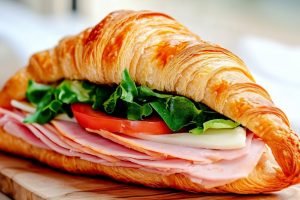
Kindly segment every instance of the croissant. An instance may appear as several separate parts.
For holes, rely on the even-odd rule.
[[[268,92],[256,83],[243,61],[231,52],[217,45],[204,41],[170,16],[158,12],[121,10],[111,13],[94,27],[85,30],[77,35],[64,38],[52,49],[36,53],[31,57],[27,66],[21,69],[7,81],[0,94],[0,107],[10,108],[10,100],[24,100],[28,81],[34,80],[40,83],[52,83],[63,79],[84,80],[99,84],[120,84],[122,71],[127,68],[132,79],[139,85],[147,86],[154,90],[169,92],[187,97],[197,102],[202,102],[214,110],[241,124],[263,140],[269,148],[267,154],[263,154],[254,170],[246,177],[224,185],[211,188],[207,188],[200,184],[191,181],[181,174],[166,175],[123,167],[111,167],[82,160],[78,158],[65,156],[50,150],[41,149],[7,133],[2,128],[0,134],[0,149],[9,152],[38,160],[53,167],[80,174],[96,174],[105,175],[121,181],[141,184],[153,187],[166,187],[195,192],[222,193],[239,193],[244,194],[269,192],[276,191],[300,182],[300,152],[299,139],[291,128],[285,113],[275,106]]]

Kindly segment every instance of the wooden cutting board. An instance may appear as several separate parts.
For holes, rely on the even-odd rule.
[[[225,200],[243,199],[250,200],[254,199],[279,200],[283,199],[293,200],[300,199],[300,186],[294,186],[277,193],[262,195],[251,195],[247,196],[243,195],[221,195],[195,194],[173,190],[161,189],[153,189],[140,186],[124,184],[102,177],[92,178],[94,177],[78,176],[69,174],[53,170],[36,162],[26,160],[10,156],[0,153],[0,190],[4,193],[17,200],[39,200],[43,199],[52,200],[75,200],[82,199],[86,200],[95,199],[118,199],[120,198],[133,200],[138,199],[146,200],[147,199],[157,199],[161,200],[168,199],[174,199]]]

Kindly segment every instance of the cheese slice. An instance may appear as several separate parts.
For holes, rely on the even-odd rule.
[[[179,133],[159,135],[154,135],[141,133],[136,135],[136,137],[142,139],[160,143],[177,145],[193,147],[199,148],[216,149],[225,149],[223,150],[236,149],[241,148],[246,146],[246,131],[243,127],[239,127],[232,129],[209,129],[202,134],[197,135],[189,133]]]

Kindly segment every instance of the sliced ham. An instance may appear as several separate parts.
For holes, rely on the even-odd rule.
[[[217,150],[196,148],[176,145],[166,144],[149,141],[144,140],[120,134],[113,133],[103,130],[88,130],[88,131],[96,133],[112,141],[125,146],[128,148],[134,149],[150,155],[149,152],[153,152],[157,153],[166,158],[178,158],[193,161],[197,163],[202,163],[202,164],[215,162],[219,160],[230,160],[238,158],[246,155],[250,148],[252,139],[252,135],[248,135],[246,143],[246,147],[240,149],[234,150]]]
[[[153,158],[152,157],[147,155],[130,149],[110,141],[102,137],[97,136],[99,135],[94,135],[88,132],[76,123],[64,121],[60,121],[54,120],[56,121],[52,121],[52,123],[62,135],[83,146],[99,153],[116,157],[129,158],[140,159],[153,160]]]
[[[64,148],[56,144],[43,135],[42,133],[33,126],[32,125],[23,123],[33,134],[34,136],[38,138],[46,145],[53,150],[64,155],[73,156],[75,156],[75,154]],[[9,117],[13,118],[19,122],[20,123],[22,123],[24,119],[24,117],[20,116],[20,114],[15,113],[8,110],[7,110],[0,108],[0,112],[9,116]]]
[[[3,115],[1,112],[0,115],[0,127],[4,126],[5,123],[9,120],[8,117],[9,116]]]
[[[49,129],[49,127],[40,125],[40,124],[35,123],[31,124],[50,140],[54,143],[66,149],[73,150],[75,149],[71,146],[67,144],[63,141],[60,138],[53,130]]]
[[[265,143],[259,139],[253,138],[253,134],[248,134],[246,142],[246,147],[233,150],[216,150],[181,146],[148,141],[119,134],[116,134],[101,130],[99,131],[87,130],[99,134],[97,135],[89,133],[74,122],[57,121],[53,121],[54,126],[48,124],[43,126],[38,124],[22,124],[24,118],[23,114],[17,111],[11,111],[0,108],[0,124],[7,132],[12,134],[25,140],[32,145],[38,146],[36,141],[38,141],[46,147],[66,156],[75,156],[88,161],[102,164],[108,166],[118,166],[136,168],[146,171],[168,175],[169,174],[179,173],[184,175],[194,182],[199,183],[207,187],[213,187],[226,184],[241,178],[247,177],[256,165],[261,157],[265,149]]]
[[[244,156],[234,160],[225,160],[213,163],[207,164],[193,164],[183,160],[177,160],[175,159],[159,161],[139,161],[138,164],[154,169],[158,169],[160,171],[170,173],[183,173],[188,177],[194,182],[205,185],[205,187],[213,187],[223,185],[234,181],[238,179],[247,177],[256,165],[261,157],[265,149],[265,143],[258,139],[254,139],[251,146],[250,150],[248,154]]]
[[[57,131],[57,132],[60,136],[62,140],[68,144],[76,149],[77,151],[86,153],[87,154],[99,157],[100,158],[104,159],[112,163],[118,162],[121,161],[121,160],[115,157],[107,155],[94,151],[93,150],[82,145],[69,138],[65,137],[64,135],[59,132],[61,131]]]
[[[52,141],[58,145],[70,150],[72,152],[83,152],[101,158],[110,162],[116,162],[120,160],[112,157],[104,155],[100,153],[96,154],[92,154],[92,153],[88,151],[84,151],[82,146],[80,144],[76,146],[73,144],[75,143],[69,144],[64,140],[63,141],[61,136],[60,136],[58,131],[50,125],[49,124],[42,126],[38,124],[32,124],[39,130],[47,137]]]
[[[254,139],[251,145],[250,151],[244,156],[234,160],[225,160],[213,163],[207,164],[195,164],[182,160],[178,160],[174,159],[158,161],[146,161],[148,160],[139,161],[138,164],[145,166],[149,169],[155,169],[165,173],[183,173],[188,177],[194,182],[202,184],[208,187],[213,187],[223,185],[234,181],[241,178],[247,177],[250,172],[251,172],[258,162],[261,156],[265,149],[265,145],[262,141],[258,139]]]
[[[178,159],[157,160],[136,160],[128,159],[131,161],[142,166],[152,169],[154,169],[158,170],[162,172],[177,173],[188,171],[191,166],[194,165],[194,164],[186,160]]]
[[[257,164],[262,155],[265,150],[265,146],[264,142],[258,139],[253,139],[249,153],[244,156],[231,161],[225,160],[210,164],[204,165],[193,165],[188,173],[191,176],[199,178],[213,181],[238,179],[247,176]]]
[[[8,116],[9,115],[2,114],[0,118],[0,127],[3,127],[5,123],[8,123],[6,122],[11,121],[15,122],[18,121],[13,118]]]
[[[45,149],[49,149],[49,147],[44,144],[41,140],[34,135],[33,135],[31,131],[23,125],[19,123],[15,122],[11,120],[12,121],[8,121],[4,124],[3,129],[7,132],[17,137],[26,141],[30,144],[37,147]]]
[[[37,129],[34,126],[26,124],[25,126],[37,137],[49,147],[53,150],[64,155],[71,156],[76,156],[78,155],[74,152],[70,151],[70,150],[58,145],[52,141]]]
[[[45,144],[50,148],[55,151],[64,155],[71,156],[76,156],[76,153],[72,152],[68,149],[64,148],[65,147],[60,146],[51,140],[46,136],[39,130],[37,128],[30,124],[23,123],[23,125],[27,127],[31,132]],[[20,113],[16,113],[0,108],[0,112],[4,113],[13,118],[21,123],[23,122],[24,118]]]
[[[53,150],[59,153],[67,156],[80,157],[82,156],[82,154],[67,148],[65,148],[67,144],[63,144],[63,146],[59,146],[64,142],[56,137],[55,134],[44,127],[40,125],[36,124],[35,124],[39,129],[32,125],[23,123],[23,125],[27,127],[30,131],[46,145]],[[21,123],[23,122],[24,118],[21,113],[17,113],[7,110],[0,108],[0,112],[5,114],[13,118]],[[111,162],[119,161],[108,156],[104,156],[100,158]],[[53,141],[59,141],[59,144],[58,144]]]
[[[8,121],[9,125],[5,128],[9,129],[4,131],[16,136],[17,131],[16,127],[27,130],[26,134],[29,134],[25,137],[22,137],[22,139],[35,146],[40,147],[39,145],[33,142],[37,139],[40,141],[45,148],[49,149],[49,148],[63,155],[82,158],[81,159],[96,163],[102,164],[108,166],[117,166],[135,168],[139,168],[140,166],[136,164],[132,163],[128,161],[120,161],[119,159],[115,159],[109,156],[104,156],[106,155],[100,157],[99,154],[94,155],[87,151],[87,153],[80,148],[81,145],[74,142],[67,143],[58,136],[55,128],[48,124],[43,126],[38,124],[34,124],[34,126],[22,123],[23,119],[21,112],[16,112],[16,113],[0,108],[0,112],[5,113],[2,117],[5,117],[10,120]],[[43,140],[39,140],[40,137]]]

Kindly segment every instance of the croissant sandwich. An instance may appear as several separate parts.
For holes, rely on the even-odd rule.
[[[77,35],[64,38],[52,49],[36,53],[31,57],[27,66],[21,69],[7,81],[0,93],[0,150],[37,160],[52,167],[79,174],[104,175],[120,181],[160,188],[174,188],[193,192],[250,194],[277,191],[300,182],[300,154],[299,139],[291,127],[285,114],[274,105],[267,91],[257,84],[242,60],[224,48],[204,41],[168,15],[147,11],[121,11],[112,12],[96,26],[85,30]]]

